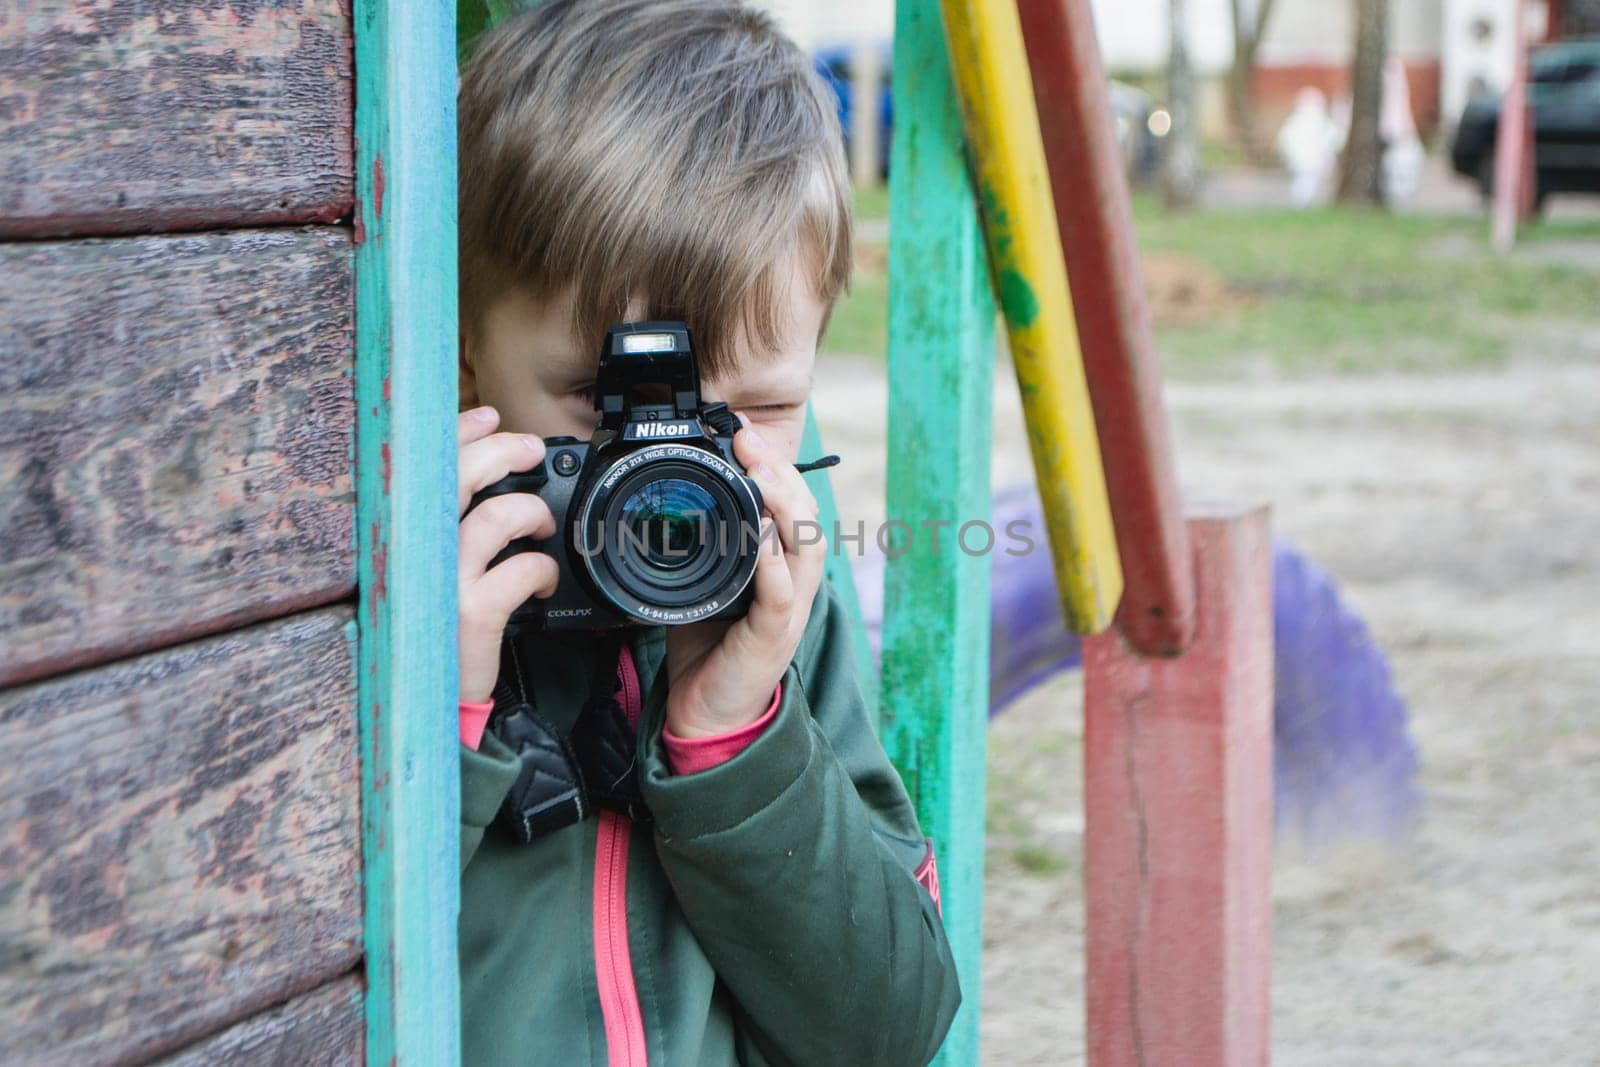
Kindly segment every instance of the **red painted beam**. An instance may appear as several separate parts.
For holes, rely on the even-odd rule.
[[[1117,624],[1133,647],[1149,655],[1174,655],[1188,645],[1194,628],[1194,590],[1151,327],[1135,242],[1131,208],[1088,0],[1018,0],[1041,128],[1125,580]]]
[[[1086,720],[1085,742],[1088,1054],[1091,1067],[1179,1064],[1207,1067],[1266,1064],[1269,1059],[1269,986],[1271,951],[1272,723],[1273,680],[1271,554],[1267,512],[1262,508],[1213,512],[1189,520],[1199,613],[1194,643],[1182,656],[1165,660],[1140,656],[1115,630],[1085,640]]]
[[[1518,223],[1531,219],[1536,198],[1536,173],[1534,163],[1534,139],[1527,90],[1528,12],[1527,0],[1516,0],[1513,19],[1514,57],[1511,79],[1502,97],[1495,149],[1492,242],[1497,251],[1507,254],[1515,244]]]

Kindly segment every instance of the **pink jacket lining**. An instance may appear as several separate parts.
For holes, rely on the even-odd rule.
[[[747,725],[722,734],[696,738],[681,738],[664,729],[662,735],[668,764],[675,774],[686,775],[708,770],[729,760],[740,753],[762,733],[775,716],[781,704],[781,683],[776,688],[769,706],[761,716]],[[459,702],[459,736],[462,744],[475,751],[479,748],[493,705],[492,701],[479,703]]]

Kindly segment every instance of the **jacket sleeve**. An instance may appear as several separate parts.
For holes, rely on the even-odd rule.
[[[477,750],[460,744],[461,810],[460,866],[464,871],[481,843],[486,829],[494,819],[505,797],[515,782],[519,769],[517,758],[511,750],[491,734],[484,733]]]
[[[935,902],[913,874],[928,853],[907,794],[872,731],[855,672],[846,619],[830,587],[824,582],[795,661],[785,674],[777,717],[747,748],[723,764],[695,774],[674,777],[665,761],[660,736],[665,700],[664,684],[651,693],[642,741],[643,796],[655,816],[658,855],[687,921],[741,1010],[744,1035],[764,1059],[778,1063],[925,1064],[936,1054],[961,999],[954,964]]]

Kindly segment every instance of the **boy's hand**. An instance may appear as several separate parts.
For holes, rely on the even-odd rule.
[[[513,539],[526,536],[544,538],[554,534],[554,520],[546,503],[536,495],[517,493],[490,498],[461,519],[459,527],[458,580],[460,701],[479,704],[491,699],[499,669],[501,637],[510,614],[531,596],[548,597],[556,588],[557,564],[543,553],[521,553],[486,571],[489,562]],[[528,471],[543,459],[545,447],[540,437],[495,432],[500,416],[492,407],[481,407],[458,415],[458,513],[464,513],[474,494],[512,472]]]
[[[735,454],[760,487],[770,519],[763,520],[763,535],[753,580],[755,595],[746,617],[732,622],[716,621],[669,628],[667,640],[668,698],[665,725],[673,735],[686,739],[723,733],[747,725],[762,714],[791,661],[809,619],[812,602],[823,573],[827,545],[816,523],[818,504],[791,461],[747,426],[734,437]]]

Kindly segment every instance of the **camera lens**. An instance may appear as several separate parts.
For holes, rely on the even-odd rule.
[[[648,622],[675,624],[711,617],[741,594],[753,576],[759,543],[760,500],[738,470],[706,449],[660,444],[627,455],[598,477],[579,509],[580,540],[576,548],[598,595],[626,616]]]
[[[641,485],[622,503],[618,516],[618,540],[624,556],[661,581],[674,584],[701,570],[714,543],[709,531],[718,504],[705,487],[682,478],[660,478]]]

